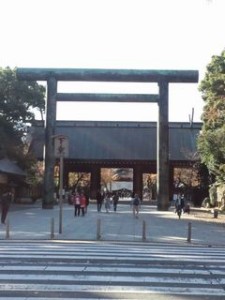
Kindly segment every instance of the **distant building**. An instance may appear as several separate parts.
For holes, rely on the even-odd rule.
[[[68,137],[69,141],[69,157],[64,159],[64,186],[68,186],[68,174],[71,172],[86,172],[91,174],[91,182],[90,186],[91,192],[91,196],[95,198],[96,192],[100,187],[101,168],[129,168],[133,169],[133,187],[136,192],[142,193],[143,188],[142,175],[145,173],[156,173],[156,142],[156,136],[157,124],[154,122],[122,122],[100,121],[56,121],[56,135],[64,135]],[[173,185],[173,172],[176,167],[190,167],[195,163],[198,158],[197,154],[196,141],[198,135],[202,127],[202,123],[197,123],[171,122],[169,125],[169,147],[170,177],[171,185]],[[30,129],[31,144],[30,149],[39,160],[43,160],[44,138],[44,126],[42,121],[37,121]]]
[[[0,193],[4,187],[10,187],[14,189],[15,194],[15,198],[16,198],[19,191],[24,184],[24,181],[26,176],[26,172],[23,171],[17,164],[17,163],[7,158],[4,158],[0,160]]]

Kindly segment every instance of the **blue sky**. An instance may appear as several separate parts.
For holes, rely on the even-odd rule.
[[[200,70],[200,81],[204,76],[206,65],[210,62],[212,55],[219,55],[224,48],[225,0],[37,0],[0,0],[1,15],[0,22],[1,46],[0,67],[23,67],[90,68],[143,69],[187,69]],[[156,104],[76,103],[57,103],[57,119],[84,120],[108,120],[153,121],[157,120],[157,108]],[[198,88],[198,84],[174,84],[170,86],[169,103],[169,121],[188,121],[194,107],[194,121],[199,121],[202,111],[203,103]],[[158,92],[157,84],[118,84],[88,83],[59,83],[59,92],[110,92],[133,93]]]

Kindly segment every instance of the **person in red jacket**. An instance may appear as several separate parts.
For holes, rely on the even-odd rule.
[[[74,208],[75,209],[74,212],[74,217],[79,216],[80,214],[81,198],[81,197],[78,192],[76,192],[73,198]]]
[[[82,216],[84,216],[86,211],[87,201],[86,197],[83,192],[82,194],[81,192],[80,199],[80,207],[82,212]]]

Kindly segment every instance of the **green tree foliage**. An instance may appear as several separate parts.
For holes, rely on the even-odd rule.
[[[202,116],[203,125],[201,133],[198,139],[198,149],[202,163],[205,163],[210,173],[215,176],[217,182],[225,181],[225,49],[220,56],[213,56],[211,61],[207,67],[207,70],[205,76],[200,85],[199,89],[202,93],[202,97],[205,102],[205,104]]]
[[[0,150],[0,157],[7,157],[16,160],[22,167],[27,167],[32,159],[28,154],[24,138],[26,134],[27,125],[31,123],[34,118],[34,109],[37,109],[43,113],[45,106],[45,88],[36,82],[19,81],[16,76],[16,69],[11,69],[7,67],[6,69],[0,68],[0,137],[1,141]]]

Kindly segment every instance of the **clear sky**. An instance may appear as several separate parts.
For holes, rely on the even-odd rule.
[[[1,47],[0,64],[3,68],[7,66],[13,67],[90,68],[145,69],[185,69],[200,70],[200,80],[204,77],[206,66],[211,60],[211,56],[221,54],[225,44],[225,20],[224,16],[225,6],[225,0],[0,0],[0,27]],[[106,120],[153,121],[157,120],[157,104],[93,103],[63,103],[57,104],[57,119],[84,120]],[[188,121],[194,107],[194,121],[200,121],[203,104],[198,88],[198,84],[170,84],[169,101],[169,121]],[[158,89],[156,84],[147,84],[65,83],[59,83],[58,92],[65,92],[157,93]]]

